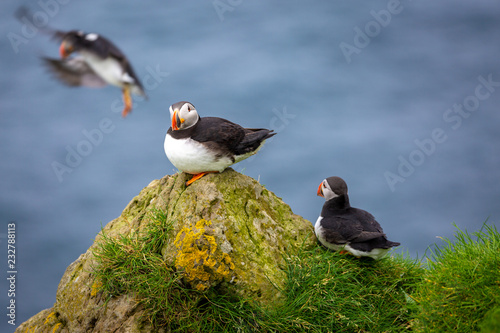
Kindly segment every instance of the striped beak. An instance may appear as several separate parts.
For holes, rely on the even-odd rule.
[[[322,189],[323,182],[321,183],[320,184],[318,188],[317,195],[323,197],[324,197]]]
[[[183,124],[185,120],[184,119],[179,117],[179,111],[177,110],[175,110],[172,117],[172,130],[179,130],[179,126],[181,126],[182,122]]]

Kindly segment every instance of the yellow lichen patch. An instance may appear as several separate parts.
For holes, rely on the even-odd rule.
[[[55,316],[56,314],[53,310],[46,318],[44,322],[44,326],[45,325],[52,319],[53,319],[57,320]]]
[[[223,253],[223,259],[225,264],[229,265],[229,268],[232,270],[234,270],[235,266],[231,259],[231,258],[227,253]]]
[[[218,245],[212,227],[212,222],[201,218],[194,226],[190,225],[182,228],[177,235],[174,242],[177,252],[175,260],[176,268],[183,271],[186,280],[198,290],[204,290],[224,280],[230,280],[234,267],[230,255],[223,252]]]
[[[52,333],[58,332],[57,331],[62,325],[62,323],[59,323],[55,325],[52,331]]]
[[[55,311],[53,311],[49,313],[49,314],[46,318],[43,325],[48,326],[48,327],[53,326],[52,331],[52,333],[55,333],[62,325],[62,323],[58,321],[57,316]],[[33,328],[31,327],[27,329],[26,332],[34,332],[36,331],[36,327]]]
[[[97,295],[97,294],[100,290],[102,286],[102,282],[100,281],[94,281],[94,282],[91,287],[91,294],[90,292],[91,297],[93,297]]]

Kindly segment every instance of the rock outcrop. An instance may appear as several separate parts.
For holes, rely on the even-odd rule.
[[[154,180],[133,199],[118,218],[108,223],[97,237],[91,248],[68,267],[58,287],[56,302],[52,308],[40,312],[18,327],[17,332],[151,332],[150,324],[144,320],[146,310],[135,298],[134,294],[125,294],[107,298],[103,297],[93,273],[96,266],[95,250],[103,239],[102,232],[110,239],[145,231],[149,226],[148,213],[153,209],[162,210],[171,224],[168,241],[161,249],[162,260],[178,272],[187,286],[198,291],[206,291],[216,287],[218,291],[254,300],[264,306],[273,306],[281,301],[280,291],[285,285],[285,255],[294,253],[300,248],[313,246],[316,242],[311,223],[293,213],[288,205],[253,179],[229,169],[220,174],[209,174],[188,187],[184,185],[189,176],[182,173]]]

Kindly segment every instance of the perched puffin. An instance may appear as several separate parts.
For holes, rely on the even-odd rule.
[[[60,55],[62,59],[42,58],[48,67],[55,75],[59,79],[64,83],[70,86],[102,87],[108,84],[117,86],[121,88],[123,93],[124,107],[121,115],[125,118],[132,109],[132,104],[131,93],[142,96],[147,98],[142,85],[140,81],[137,77],[128,59],[111,41],[95,33],[86,33],[81,31],[73,30],[68,32],[56,31],[52,31],[53,36],[62,41],[59,48]],[[76,51],[79,55],[71,58],[68,56]]]
[[[318,188],[317,195],[324,197],[326,201],[323,207],[320,215],[315,224],[315,232],[318,239],[325,247],[335,251],[347,251],[357,257],[369,257],[377,260],[382,258],[388,251],[392,247],[401,245],[400,243],[387,240],[386,236],[383,231],[380,225],[371,214],[363,210],[351,207],[349,201],[347,185],[343,179],[339,177],[330,177],[322,181]]]
[[[265,140],[276,134],[272,130],[243,128],[239,125],[218,117],[200,117],[195,107],[190,102],[182,101],[170,106],[171,127],[167,131],[164,143],[164,149],[167,157],[176,168],[194,176],[185,185],[189,185],[206,174],[213,172],[221,172],[231,165],[254,155],[261,147]]]

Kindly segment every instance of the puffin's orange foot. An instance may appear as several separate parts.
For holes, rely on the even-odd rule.
[[[193,176],[190,180],[185,183],[186,186],[188,186],[194,182],[195,181],[201,178],[209,172],[203,172],[198,174],[193,175]]]
[[[124,118],[131,112],[132,108],[132,99],[130,93],[130,89],[127,87],[123,89],[123,98],[125,107],[124,108],[122,112],[122,117]]]
[[[217,171],[206,171],[208,172],[204,172],[193,175],[193,176],[190,180],[185,183],[186,186],[188,186],[194,182],[195,181],[201,178],[205,175],[209,173],[217,173]]]
[[[130,107],[125,107],[122,112],[122,117],[124,118],[131,112],[132,108]]]
[[[351,252],[345,251],[347,250],[343,250],[338,253],[340,254],[348,254]]]

